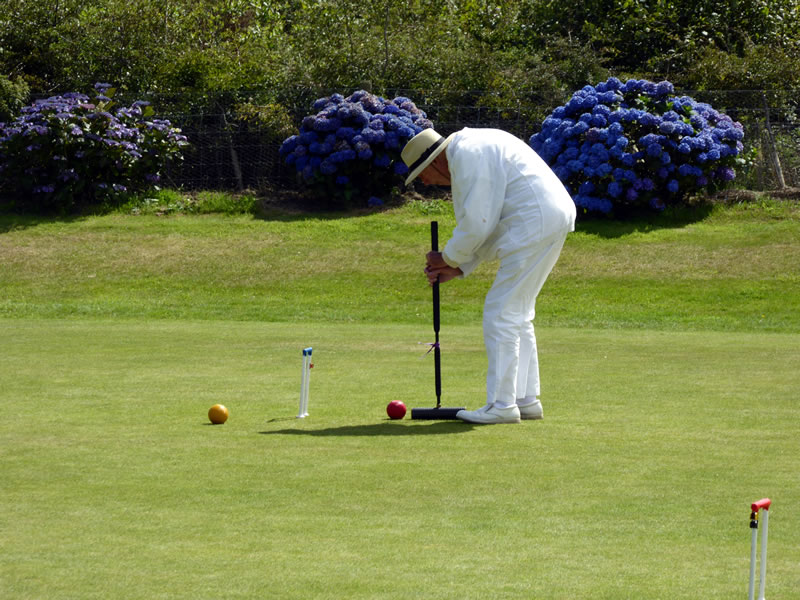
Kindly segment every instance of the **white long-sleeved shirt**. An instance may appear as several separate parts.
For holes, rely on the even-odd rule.
[[[481,261],[509,258],[516,254],[524,255],[526,248],[556,232],[566,230],[573,232],[576,214],[574,202],[560,180],[530,146],[510,133],[495,129],[476,129],[466,128],[453,135],[445,151],[449,166],[454,209],[457,225],[443,251],[443,259],[451,266],[461,268],[465,276],[472,272]]]

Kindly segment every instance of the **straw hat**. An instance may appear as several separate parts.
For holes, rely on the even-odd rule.
[[[453,135],[445,138],[432,129],[428,128],[423,130],[406,143],[401,152],[401,157],[409,169],[409,174],[404,185],[409,185],[436,157],[440,153],[444,150],[451,140]]]

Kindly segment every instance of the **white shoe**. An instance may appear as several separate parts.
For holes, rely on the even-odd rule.
[[[539,420],[543,419],[543,409],[540,401],[537,399],[534,401],[524,405],[517,404],[520,414],[520,418],[523,420]]]
[[[474,411],[460,410],[456,416],[463,421],[475,424],[493,424],[520,423],[520,412],[516,405],[503,408],[490,404]]]

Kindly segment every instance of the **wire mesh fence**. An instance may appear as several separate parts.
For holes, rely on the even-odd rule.
[[[167,115],[174,124],[182,129],[191,143],[182,164],[171,167],[166,178],[169,185],[186,189],[266,190],[278,186],[295,187],[298,183],[293,168],[285,165],[279,155],[279,149],[285,135],[275,133],[275,129],[237,118],[235,111],[221,110]],[[675,93],[707,103],[742,123],[745,133],[743,156],[750,157],[746,164],[737,169],[737,187],[760,191],[800,186],[800,90],[732,90],[700,91],[682,90]],[[520,95],[520,100],[513,106],[486,106],[486,94],[473,92],[449,95],[447,104],[426,103],[427,93],[413,90],[393,90],[384,97],[403,95],[410,98],[426,113],[440,133],[446,135],[465,127],[492,127],[506,130],[526,141],[540,129],[542,118],[553,108],[542,104],[543,99],[534,92]],[[285,108],[293,123],[299,124],[303,117],[312,113],[312,101],[330,91],[308,90],[300,100]]]
[[[184,152],[184,159],[181,164],[171,166],[165,177],[169,185],[188,189],[222,189],[226,190],[261,189],[274,185],[294,185],[293,170],[283,164],[279,155],[279,149],[283,139],[274,135],[271,131],[254,127],[248,124],[228,121],[225,114],[177,115],[170,117],[173,125],[180,127],[191,144]]]

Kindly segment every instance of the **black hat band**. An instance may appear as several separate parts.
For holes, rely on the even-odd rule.
[[[429,158],[434,151],[443,143],[445,139],[444,137],[440,137],[438,140],[422,153],[418,159],[409,167],[409,171],[412,172],[414,171]]]

